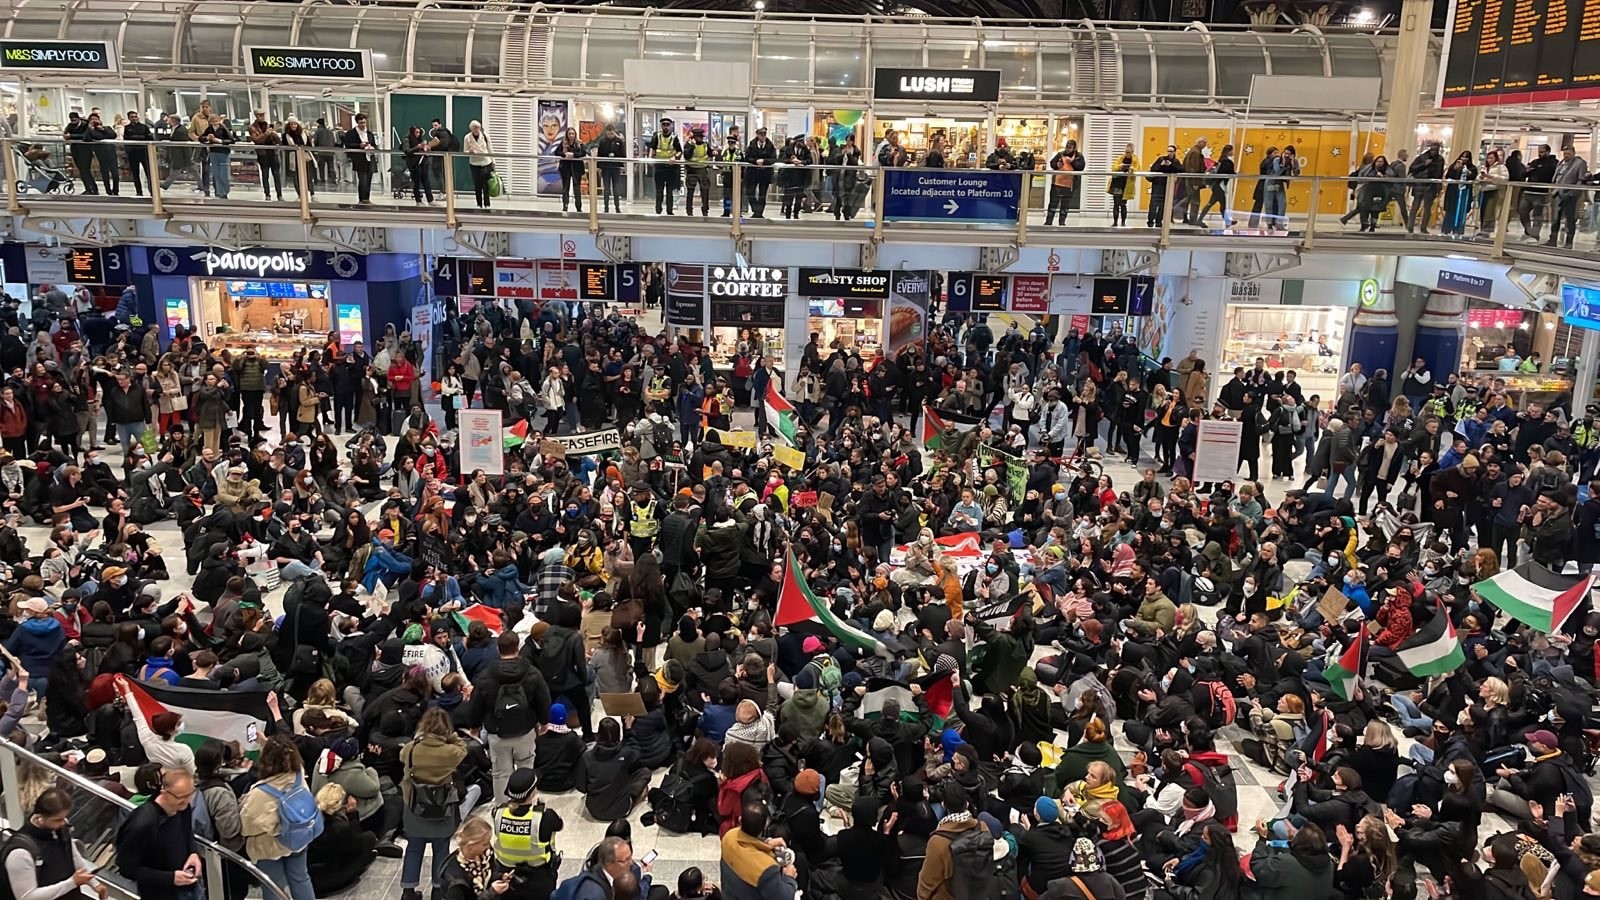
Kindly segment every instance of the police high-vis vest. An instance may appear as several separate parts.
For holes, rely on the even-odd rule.
[[[653,538],[659,533],[660,523],[656,515],[656,504],[653,500],[641,505],[630,501],[632,511],[629,526],[631,536],[641,538]]]
[[[701,142],[691,142],[685,150],[685,158],[694,166],[703,166],[711,159],[711,149],[708,144]]]
[[[1600,446],[1600,423],[1579,419],[1572,424],[1572,435],[1575,442],[1581,449],[1593,449]]]
[[[673,135],[669,133],[661,133],[654,139],[654,156],[659,159],[673,159],[677,152]]]
[[[521,865],[536,867],[549,864],[552,857],[552,843],[538,841],[542,821],[543,809],[531,806],[519,814],[509,807],[500,807],[494,813],[494,853],[497,860],[504,865],[510,867]]]

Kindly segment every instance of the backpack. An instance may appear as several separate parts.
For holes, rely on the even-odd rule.
[[[286,792],[266,784],[257,785],[261,790],[277,801],[278,823],[277,840],[292,853],[303,851],[322,833],[324,826],[323,816],[313,796],[306,786],[301,774],[296,772],[294,784]]]
[[[995,880],[994,837],[987,827],[980,823],[979,827],[960,832],[940,831],[934,832],[952,838],[949,848],[953,873],[950,882],[951,893],[955,900],[982,900],[993,896]]]
[[[837,663],[831,655],[825,654],[820,654],[809,662],[807,666],[812,668],[816,679],[816,689],[827,695],[834,695],[840,691],[842,684],[842,673]]]
[[[411,787],[411,797],[408,808],[411,813],[419,818],[433,821],[453,820],[460,804],[460,797],[453,780],[438,784],[427,784],[413,781]]]
[[[664,776],[659,787],[651,790],[647,796],[657,825],[668,831],[678,833],[689,833],[693,827],[693,800],[694,788],[692,782],[683,775],[681,762]]]
[[[1239,807],[1237,783],[1231,766],[1214,766],[1206,763],[1190,761],[1188,768],[1200,777],[1200,785],[1211,799],[1218,820],[1224,824],[1230,832],[1237,831]]]
[[[1208,681],[1198,683],[1210,705],[1203,712],[1209,726],[1214,730],[1226,725],[1232,725],[1236,722],[1237,707],[1236,698],[1222,681]]]
[[[489,732],[498,736],[517,736],[528,733],[535,725],[533,713],[527,693],[521,680],[501,684],[498,688],[490,716],[493,726]]]
[[[164,666],[159,666],[152,668],[149,664],[141,665],[137,678],[138,682],[166,687],[171,685],[160,675],[173,670]]]
[[[586,880],[593,880],[608,891],[610,886],[590,871],[586,870],[562,883],[549,895],[551,900],[575,900],[578,894],[579,888]]]

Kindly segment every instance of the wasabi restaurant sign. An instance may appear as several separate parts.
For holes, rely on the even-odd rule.
[[[116,72],[118,67],[116,55],[111,42],[105,41],[39,40],[0,39],[0,70]]]
[[[295,79],[319,79],[366,80],[370,73],[370,52],[366,50],[332,50],[276,47],[245,47],[249,75]]]

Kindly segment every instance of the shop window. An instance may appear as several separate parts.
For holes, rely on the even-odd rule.
[[[756,78],[757,84],[770,86],[810,84],[810,52],[807,43],[798,43],[792,39],[770,34],[762,34],[758,39]]]
[[[1063,95],[1072,93],[1074,82],[1073,72],[1074,54],[1064,43],[1055,48],[1048,44],[1043,47],[1041,55],[1041,86],[1044,93],[1050,95]]]
[[[589,80],[621,80],[623,76],[623,60],[639,57],[639,34],[633,30],[595,28],[590,30],[587,41],[586,75]]]
[[[575,83],[582,81],[583,73],[581,57],[583,45],[583,33],[578,28],[557,26],[552,32],[550,40],[550,76],[553,81],[559,83]]]
[[[1306,75],[1321,76],[1325,74],[1321,44],[1316,37],[1309,35],[1268,35],[1263,38],[1267,42],[1273,74],[1288,75]]]
[[[1342,77],[1377,77],[1382,75],[1382,65],[1375,45],[1367,38],[1361,36],[1329,37],[1329,49],[1334,75]]]
[[[700,61],[748,64],[752,56],[752,47],[748,31],[738,32],[726,32],[707,30],[701,34]]]
[[[1213,43],[1217,82],[1216,91],[1218,97],[1235,98],[1244,98],[1249,96],[1254,74],[1266,74],[1266,59],[1260,42],[1255,36],[1219,36]]]
[[[1001,70],[1001,85],[1003,89],[1032,93],[1039,90],[1038,44],[1029,42],[985,41],[983,59],[985,68]]]
[[[1156,91],[1159,96],[1210,96],[1209,60],[1205,44],[1198,34],[1156,35],[1154,39]]]
[[[821,87],[830,87],[863,90],[869,86],[870,77],[865,70],[863,43],[859,39],[853,42],[825,41],[818,39],[814,52],[816,86]]]
[[[645,32],[644,58],[665,59],[679,61],[695,61],[697,56],[698,37],[694,34],[681,31],[661,31],[651,30]]]

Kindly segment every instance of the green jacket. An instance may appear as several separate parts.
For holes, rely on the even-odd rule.
[[[1175,625],[1176,608],[1173,602],[1158,590],[1154,593],[1146,596],[1137,611],[1135,618],[1128,622],[1129,626],[1141,634],[1152,634],[1158,629],[1170,634],[1173,630]]]
[[[234,361],[232,369],[237,383],[237,388],[241,391],[258,392],[266,390],[265,382],[266,363],[258,354],[254,359],[242,355]]]
[[[1250,858],[1250,869],[1254,879],[1254,891],[1246,889],[1245,896],[1257,900],[1334,900],[1342,895],[1333,887],[1334,871],[1333,859],[1324,851],[1302,856],[1287,849],[1258,844]]]
[[[976,623],[977,641],[984,646],[984,652],[980,665],[981,673],[976,674],[974,679],[978,684],[981,692],[1004,696],[1017,684],[1022,670],[1027,664],[1034,648],[1031,632],[1026,634],[1016,635],[999,631],[982,621]]]

